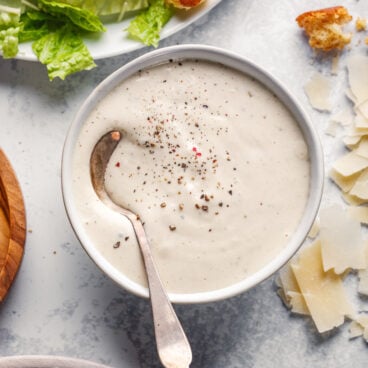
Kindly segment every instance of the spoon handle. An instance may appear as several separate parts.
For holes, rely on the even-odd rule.
[[[188,368],[192,360],[192,354],[190,345],[184,331],[164,288],[161,281],[155,265],[143,226],[140,220],[133,220],[132,222],[141,251],[146,268],[147,276],[149,287],[154,326],[157,349],[161,362],[165,368]]]

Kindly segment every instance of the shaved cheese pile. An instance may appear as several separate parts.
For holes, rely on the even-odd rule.
[[[328,331],[344,323],[344,317],[355,312],[347,297],[340,277],[332,272],[324,272],[322,259],[321,242],[318,240],[302,250],[299,256],[299,261],[290,265],[299,286],[301,294],[317,328],[320,333]]]
[[[360,279],[359,288],[360,293],[368,292],[368,240],[363,238],[360,219],[367,220],[367,211],[345,209],[337,204],[320,210],[319,226],[314,225],[313,236],[319,231],[318,237],[312,244],[306,245],[300,251],[280,272],[276,281],[278,288],[277,292],[285,305],[291,312],[304,315],[309,315],[315,323],[317,330],[321,333],[328,331],[343,324],[346,316],[350,318],[356,314],[354,307],[348,297],[343,284],[343,278],[350,270],[358,270]],[[354,330],[358,328],[354,325]]]
[[[340,188],[343,200],[347,204],[344,208],[334,205],[320,211],[319,224],[317,220],[308,234],[309,239],[313,239],[313,243],[303,247],[297,256],[288,263],[280,272],[277,280],[278,294],[287,308],[294,313],[310,316],[320,333],[331,330],[343,324],[346,318],[350,319],[350,338],[362,337],[368,344],[368,310],[360,310],[358,314],[345,292],[344,279],[348,273],[358,277],[357,295],[368,296],[368,247],[367,230],[363,231],[362,225],[368,226],[368,56],[364,53],[348,55],[345,59],[335,55],[331,61],[331,75],[337,75],[338,63],[345,62],[348,74],[348,88],[343,92],[349,101],[350,106],[329,117],[325,130],[325,134],[335,138],[343,130],[343,142],[347,152],[334,162],[329,173],[330,179]],[[316,71],[304,88],[306,94],[312,107],[323,112],[332,111],[331,96],[333,80]],[[366,19],[357,18],[355,26],[357,32],[364,31],[367,26]],[[368,44],[368,36],[364,42]]]
[[[348,203],[354,205],[368,204],[368,56],[357,54],[349,57],[347,61],[349,84],[347,95],[354,105],[354,115],[348,134],[344,137],[343,142],[349,151],[334,163],[330,173],[330,177],[342,191],[343,199]]]

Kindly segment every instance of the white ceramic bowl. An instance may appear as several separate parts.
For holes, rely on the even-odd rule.
[[[311,172],[310,191],[305,211],[298,227],[282,251],[267,265],[242,281],[228,287],[214,291],[188,294],[169,294],[170,299],[174,302],[183,303],[199,303],[219,300],[230,297],[245,291],[269,277],[288,261],[302,244],[313,223],[318,210],[322,194],[324,173],[322,149],[317,135],[309,119],[301,106],[279,81],[256,65],[244,58],[233,53],[214,47],[199,45],[182,45],[159,49],[146,54],[125,65],[107,78],[92,92],[80,109],[70,127],[64,147],[62,167],[62,188],[66,210],[75,232],[86,251],[95,262],[104,272],[121,286],[139,296],[148,297],[148,290],[140,285],[133,282],[109,264],[86,235],[73,200],[72,189],[72,161],[74,148],[83,123],[99,100],[103,98],[115,87],[128,77],[140,70],[149,67],[174,59],[193,59],[206,60],[220,63],[249,75],[260,81],[270,90],[287,106],[302,130],[309,149]]]

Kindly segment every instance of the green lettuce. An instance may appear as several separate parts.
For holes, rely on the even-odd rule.
[[[21,15],[21,23],[22,27],[19,36],[19,42],[26,42],[36,40],[47,34],[52,31],[64,25],[64,23],[56,21],[55,18],[48,14],[38,11],[29,11]]]
[[[60,4],[56,1],[44,0],[39,0],[37,4],[40,7],[38,11],[33,8],[22,14],[20,18],[21,29],[19,33],[19,39],[21,42],[28,41],[33,41],[32,48],[38,59],[41,63],[45,64],[48,72],[49,79],[52,80],[58,77],[62,79],[71,74],[83,70],[88,70],[96,66],[93,59],[83,41],[82,36],[86,30],[93,31],[100,31],[103,26],[99,19],[95,15],[90,12],[70,5]]]
[[[106,30],[98,16],[92,12],[88,10],[57,1],[47,0],[38,0],[38,4],[41,10],[56,17],[56,19],[63,19],[67,18],[75,25],[76,25],[82,29],[93,32],[103,32]]]
[[[103,6],[98,9],[98,15],[103,17],[116,16],[116,21],[121,21],[126,14],[130,12],[142,10],[148,8],[149,4],[148,0],[107,0],[103,2]],[[102,2],[97,0],[97,2]]]
[[[18,45],[19,41],[18,37],[19,31],[19,27],[10,27],[8,28],[0,31],[0,49],[4,58],[12,58],[16,56],[18,52]]]
[[[169,21],[173,14],[173,9],[166,4],[165,0],[153,0],[149,8],[144,12],[136,16],[130,23],[128,30],[129,35],[133,38],[138,40],[149,46],[157,47],[160,39],[160,32],[164,25]]]
[[[161,28],[169,21],[173,13],[173,8],[165,4],[165,0],[0,0],[0,52],[4,58],[11,58],[17,55],[19,42],[33,42],[32,49],[42,64],[46,65],[50,81],[57,77],[63,79],[68,75],[78,71],[94,68],[95,64],[82,38],[89,32],[104,32],[105,28],[101,20],[108,21],[114,19],[119,20],[128,12],[141,12],[130,24],[128,30],[130,36],[148,45],[158,46]]]
[[[0,5],[0,28],[3,29],[13,26],[17,24],[18,24],[20,17],[20,8],[7,7],[7,6]]]
[[[123,18],[126,13],[134,11],[138,11],[149,7],[149,0],[58,0],[59,3],[62,3],[88,10],[101,17],[109,19],[113,19],[115,21],[119,21]]]
[[[0,6],[0,49],[2,53],[4,58],[11,58],[16,56],[18,52],[18,47],[19,39],[18,37],[20,29],[20,8],[16,7],[10,7],[2,3]]]
[[[37,56],[40,62],[46,65],[50,81],[57,77],[63,79],[70,74],[84,70],[89,70],[95,67],[96,65],[93,60],[79,33],[75,29],[75,28],[67,24],[63,27],[40,38],[33,43],[32,48],[34,52]]]

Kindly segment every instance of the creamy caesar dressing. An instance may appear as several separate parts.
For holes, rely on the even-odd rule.
[[[187,293],[215,290],[235,283],[254,273],[270,262],[284,247],[299,223],[306,205],[309,190],[310,170],[307,146],[299,127],[286,107],[263,85],[242,73],[214,63],[188,60],[181,62],[171,62],[138,72],[123,82],[98,104],[84,124],[75,150],[73,168],[75,201],[84,223],[87,235],[106,259],[118,270],[137,283],[146,284],[139,248],[129,222],[103,205],[96,196],[91,185],[89,169],[89,160],[93,147],[103,134],[113,129],[123,130],[123,138],[110,160],[105,177],[107,191],[116,202],[138,214],[143,222],[164,284],[170,292]]]

